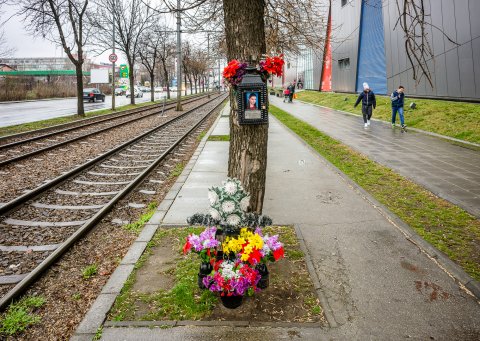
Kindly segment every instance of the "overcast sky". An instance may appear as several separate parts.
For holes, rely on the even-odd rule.
[[[10,17],[15,13],[15,7],[11,6],[3,6],[0,21],[2,22],[11,17],[6,23],[3,28],[8,46],[16,49],[16,50],[12,57],[60,57],[65,56],[63,49],[48,41],[39,37],[35,38],[30,35],[24,28],[24,24],[21,18],[15,16]],[[108,55],[112,52],[107,50],[107,52],[96,58],[93,53],[87,53],[88,57],[93,59],[98,63],[103,62],[108,63]],[[125,63],[126,59],[117,51],[120,63]],[[169,23],[173,23],[173,16],[167,15]],[[184,34],[181,39],[187,39]]]

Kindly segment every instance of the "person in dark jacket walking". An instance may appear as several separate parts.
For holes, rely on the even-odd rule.
[[[376,100],[374,92],[371,90],[365,81],[363,84],[364,91],[358,96],[357,100],[354,105],[355,108],[362,100],[362,112],[364,123],[364,128],[367,129],[370,125],[370,120],[372,116],[374,107],[376,109]]]
[[[294,95],[295,89],[295,87],[293,83],[289,83],[291,84],[286,88],[289,90],[289,102],[292,103]]]
[[[392,93],[390,97],[392,105],[392,128],[395,128],[396,114],[398,112],[402,129],[405,129],[406,127],[404,120],[404,87],[400,85],[397,90],[396,90]]]

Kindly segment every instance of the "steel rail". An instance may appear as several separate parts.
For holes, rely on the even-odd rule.
[[[211,102],[209,101],[199,106],[188,111],[179,116],[173,118],[159,126],[155,127],[144,133],[114,148],[75,168],[28,192],[6,203],[0,207],[0,215],[4,215],[19,205],[24,203],[29,200],[32,199],[48,189],[52,188],[70,177],[84,170],[133,143],[152,133],[157,130],[162,128],[178,119]],[[211,100],[212,101],[218,98],[218,96]]]
[[[71,127],[74,128],[78,128],[82,126],[86,126],[96,124],[102,120],[98,120],[99,117],[104,118],[110,119],[114,119],[120,115],[125,115],[138,113],[144,111],[153,109],[162,105],[161,103],[154,103],[156,104],[151,104],[138,108],[134,108],[123,111],[119,111],[108,114],[83,119],[71,122],[55,125],[48,127],[43,128],[19,133],[0,137],[0,142],[11,139],[19,138],[30,134],[41,133],[45,132],[47,133],[41,137],[46,137],[50,136],[47,132],[53,130],[71,126],[79,122],[88,122],[84,125],[82,125]],[[206,92],[199,95],[192,95],[186,98],[186,100],[195,99],[207,96]],[[166,104],[169,105],[177,102],[170,99]],[[60,131],[54,131],[50,134],[55,134],[60,133]],[[0,145],[0,149],[1,148],[11,144],[7,144],[3,145]],[[29,141],[29,139],[25,139],[24,141]]]
[[[0,161],[0,167],[7,165],[14,162],[19,161],[24,159],[41,153],[46,151],[60,147],[65,145],[88,137],[97,134],[137,121],[141,120],[148,117],[159,114],[160,111],[155,111],[155,112],[139,117],[135,118],[107,127],[79,136],[48,146],[14,157],[6,160]],[[96,121],[98,122],[93,122],[80,127],[75,127],[67,129],[64,131],[57,132],[41,136],[43,138],[54,135],[64,133],[62,132],[80,129],[100,122]],[[35,137],[31,139],[14,142],[16,144],[28,143],[38,139],[39,138]],[[159,107],[142,110],[134,113],[139,113],[145,111],[159,109],[160,104]],[[184,103],[190,103],[201,98],[200,96],[194,99],[189,99],[189,101]],[[120,117],[115,117],[100,121],[103,122],[115,119]],[[174,104],[166,109],[172,109],[176,106]],[[132,114],[133,113],[123,114],[121,117]],[[0,149],[4,147],[10,145],[0,146]]]
[[[98,223],[111,210],[113,206],[125,196],[141,182],[151,171],[155,169],[160,162],[164,160],[169,153],[205,121],[213,111],[225,102],[223,100],[211,110],[196,124],[175,142],[161,155],[143,171],[128,185],[121,191],[108,203],[76,231],[53,252],[45,259],[13,288],[0,300],[0,312],[11,302],[21,294],[59,258],[87,232]],[[165,124],[152,130],[150,133],[165,127],[167,125],[185,116],[199,108],[211,102],[211,100],[194,109],[188,111]],[[216,97],[213,101],[219,97]],[[147,134],[143,134],[143,137]],[[70,175],[78,173],[76,172]]]

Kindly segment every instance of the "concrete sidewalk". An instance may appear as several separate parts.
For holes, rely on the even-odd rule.
[[[122,326],[108,322],[103,325],[102,340],[275,340],[292,339],[315,340],[394,340],[409,338],[417,340],[478,340],[480,336],[480,306],[477,299],[457,284],[453,276],[441,268],[436,259],[443,261],[442,256],[423,242],[405,225],[289,131],[276,120],[271,117],[269,132],[267,187],[263,212],[272,217],[275,224],[294,224],[307,247],[307,256],[311,262],[313,275],[319,284],[319,297],[330,327],[324,329],[299,326],[272,325],[247,328],[230,324],[214,326],[184,325],[166,329],[125,322]],[[196,212],[204,212],[208,209],[207,188],[221,184],[227,175],[228,142],[208,142],[204,139],[195,155],[160,207],[120,266],[131,266],[134,262],[133,254],[141,255],[139,244],[147,241],[159,225],[184,224],[187,217]],[[74,340],[88,339],[102,323],[115,295],[121,288],[121,279],[129,275],[113,273],[111,280],[95,303],[78,329]],[[218,122],[212,134],[222,135],[228,132],[228,117],[224,116]],[[458,277],[465,275],[454,265],[446,266]],[[461,281],[466,282],[470,278],[462,276]]]
[[[364,129],[362,117],[331,109],[301,102],[283,103],[282,99],[271,95],[269,101],[274,105],[317,128],[317,129],[342,142],[373,160],[390,168],[402,175],[425,187],[433,193],[461,207],[476,217],[480,217],[480,152],[453,144],[447,140],[410,130],[406,133],[402,133],[400,129],[392,129],[390,123],[374,120],[369,129]],[[405,119],[408,126],[408,114]],[[372,118],[375,119],[375,110]]]

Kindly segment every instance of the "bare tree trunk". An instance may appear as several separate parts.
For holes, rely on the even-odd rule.
[[[163,67],[164,75],[165,80],[167,89],[167,99],[170,99],[170,92],[169,81],[169,77],[166,65],[166,61],[162,59],[162,63]]]
[[[185,96],[187,96],[187,90],[188,92],[187,87],[188,89],[187,84],[187,77],[186,73],[184,73],[184,77],[185,91]],[[190,84],[190,89],[192,89],[191,85],[191,81]],[[192,90],[191,93],[192,95]]]
[[[150,74],[150,81],[151,97],[151,102],[154,102],[155,100],[154,83],[154,78],[155,76],[153,70],[152,71]]]
[[[230,142],[228,172],[228,176],[238,178],[242,183],[244,187],[250,194],[250,210],[262,214],[266,177],[268,130],[268,124],[239,126],[237,116],[237,104],[234,91],[230,88]],[[266,51],[264,23],[265,0],[245,0],[240,2],[235,0],[224,0],[223,3],[227,50],[228,60],[237,59],[244,61],[254,60],[256,64]]]
[[[134,64],[132,60],[132,62],[128,61],[129,67],[129,74],[130,92],[130,101],[133,106],[135,103],[134,84],[134,72],[133,67],[134,69]]]
[[[85,117],[84,107],[83,94],[83,75],[82,64],[78,64],[74,67],[76,68],[77,88],[77,114],[78,116]]]

